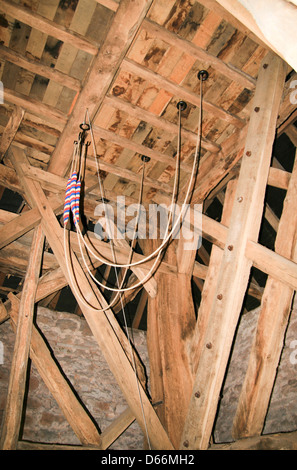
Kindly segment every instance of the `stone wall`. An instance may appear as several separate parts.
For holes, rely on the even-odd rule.
[[[59,364],[85,406],[95,420],[102,432],[118,416],[127,408],[126,400],[114,379],[104,358],[84,318],[62,312],[56,312],[43,308],[39,308],[37,314],[37,323]],[[25,419],[23,429],[23,439],[38,442],[72,444],[81,444],[72,430],[54,399],[43,382],[33,364],[31,364]],[[0,340],[3,344],[4,357],[3,363],[0,367],[0,423],[4,409],[14,341],[14,335],[8,321],[0,326]],[[126,431],[110,448],[115,449],[137,450],[143,448],[143,433],[135,421]],[[142,361],[147,365],[146,337],[144,332],[137,330],[132,332],[134,342]]]
[[[297,303],[295,299],[286,334],[284,345],[270,402],[269,409],[266,418],[263,434],[286,432],[297,430]],[[242,316],[239,326],[227,374],[221,396],[221,400],[219,408],[214,437],[217,443],[228,442],[232,442],[231,432],[240,393],[248,364],[249,352],[251,347],[259,313],[259,308]]]
[[[44,308],[38,308],[37,323],[59,364],[80,398],[95,420],[102,431],[128,406],[110,371],[106,362],[84,319],[71,314],[52,311]],[[281,359],[265,425],[264,433],[292,431],[297,429],[297,307],[292,312]],[[23,428],[23,439],[40,442],[74,444],[80,443],[48,390],[41,379],[33,364],[31,363],[26,412]],[[226,379],[224,385],[216,423],[214,436],[216,442],[232,442],[231,432],[238,399],[247,364],[248,356],[259,310],[255,310],[243,316],[240,323]],[[0,326],[0,338],[3,354],[0,364],[0,423],[2,419],[5,402],[14,342],[14,335],[8,321]],[[110,448],[120,450],[143,450],[143,433],[135,421]],[[145,332],[136,330],[133,334],[134,343],[143,362],[148,369],[148,362]]]

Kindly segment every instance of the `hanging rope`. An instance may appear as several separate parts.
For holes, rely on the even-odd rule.
[[[170,232],[169,228],[173,215],[173,204],[177,191],[181,144],[180,136],[181,132],[181,113],[183,106],[187,105],[183,102],[179,102],[178,106],[179,114],[179,121],[178,144],[174,185],[169,216],[164,240],[161,244],[155,251],[138,261],[132,263],[133,249],[133,245],[139,221],[142,194],[143,190],[144,172],[144,161],[140,189],[140,195],[138,207],[138,212],[132,240],[128,262],[125,264],[120,264],[116,263],[114,244],[112,237],[110,239],[110,244],[113,260],[112,262],[94,251],[93,247],[83,235],[79,226],[79,199],[81,183],[77,179],[75,170],[68,182],[65,201],[66,213],[64,220],[68,221],[67,212],[70,203],[71,208],[81,254],[85,267],[89,274],[96,283],[103,288],[113,292],[122,293],[132,290],[142,285],[149,279],[156,268],[161,256],[162,252],[184,216],[185,208],[187,208],[189,195],[192,189],[195,174],[200,154],[202,115],[202,83],[205,79],[207,72],[201,71],[198,75],[200,82],[200,107],[195,154],[191,175],[182,207],[181,211]],[[83,250],[83,244],[88,252],[98,261],[115,268],[127,268],[121,284],[118,288],[106,286],[93,276],[90,270],[85,256]],[[147,262],[156,256],[156,259],[145,277],[140,281],[129,287],[123,288],[126,274],[129,269]],[[86,115],[88,116],[90,133],[92,142],[101,197],[105,212],[107,215],[104,189],[101,178],[99,164],[91,122],[87,111]],[[107,229],[108,234],[111,234],[110,222],[108,217],[106,217]],[[107,310],[120,298],[116,296],[110,305],[101,311]],[[78,164],[74,157],[73,167]],[[73,193],[73,186],[75,186],[75,197]],[[77,156],[77,151],[74,155]],[[65,221],[64,228],[66,228]]]
[[[107,231],[109,235],[113,262],[105,259],[97,254],[85,239],[80,228],[80,200],[82,183],[84,176],[86,153],[88,144],[84,144],[85,131],[90,130],[101,198],[106,213],[107,215],[103,183],[101,179],[99,163],[90,117],[87,110],[89,124],[85,124],[86,119],[81,126],[82,132],[79,137],[79,141],[74,143],[74,149],[70,176],[66,188],[63,218],[64,226],[64,250],[66,263],[72,288],[81,303],[96,312],[106,312],[120,299],[127,336],[129,342],[131,355],[131,362],[135,375],[146,436],[149,448],[151,447],[145,414],[142,401],[140,387],[132,345],[128,329],[124,305],[122,297],[124,293],[145,283],[151,276],[159,261],[161,255],[177,226],[182,220],[192,186],[200,155],[202,120],[202,82],[208,78],[207,72],[203,71],[198,74],[200,82],[200,108],[195,155],[190,179],[180,214],[169,232],[170,225],[173,221],[173,205],[177,195],[181,148],[181,112],[187,105],[183,102],[178,102],[179,115],[178,120],[178,141],[174,184],[168,221],[163,242],[155,251],[140,261],[132,263],[133,252],[139,221],[145,171],[145,158],[142,159],[143,163],[140,187],[138,209],[130,250],[128,262],[124,264],[117,264],[113,240],[111,236],[110,218],[106,217]],[[70,230],[66,230],[70,224],[70,213],[76,229],[80,250],[85,267],[90,277],[103,288],[117,293],[112,302],[103,308],[102,303],[94,291],[96,299],[101,308],[92,306],[86,299],[81,290],[75,277],[71,256],[70,237]],[[116,278],[117,288],[111,288],[101,283],[95,278],[91,272],[84,254],[82,245],[98,260],[105,264],[114,267]],[[146,262],[156,255],[156,259],[148,273],[141,281],[128,288],[123,288],[125,279],[128,269]],[[120,284],[117,271],[117,267],[126,269]],[[68,240],[66,236],[68,231]]]

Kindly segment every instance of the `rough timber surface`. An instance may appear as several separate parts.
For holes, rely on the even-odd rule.
[[[209,77],[203,84],[202,136],[198,171],[191,202],[203,204],[203,244],[196,253],[183,253],[183,243],[179,244],[177,259],[163,260],[157,273],[146,286],[125,297],[123,304],[131,313],[131,324],[147,330],[154,320],[150,313],[152,303],[162,306],[164,336],[160,342],[157,334],[150,337],[149,351],[153,351],[152,363],[158,361],[163,342],[167,352],[166,334],[184,346],[185,354],[180,363],[186,362],[189,376],[195,377],[202,338],[199,326],[208,317],[200,318],[210,285],[216,284],[214,260],[219,264],[228,238],[228,224],[224,215],[228,209],[228,188],[235,183],[240,173],[242,161],[250,158],[245,147],[250,120],[256,111],[253,102],[262,65],[267,68],[269,50],[266,44],[228,11],[216,0],[0,0],[0,79],[3,86],[3,101],[0,105],[0,291],[0,323],[10,318],[11,298],[21,296],[28,267],[33,231],[40,223],[47,227],[50,239],[57,219],[60,224],[73,147],[88,108],[93,126],[95,145],[106,197],[115,210],[115,217],[120,217],[116,198],[123,195],[127,206],[138,202],[142,168],[141,156],[146,155],[151,159],[146,163],[142,202],[145,209],[152,203],[169,205],[174,183],[178,144],[178,102],[183,99],[188,105],[181,115],[181,156],[178,202],[182,201],[186,191],[196,148],[200,109],[200,70],[207,70]],[[267,183],[265,195],[259,203],[263,209],[259,239],[247,242],[243,255],[252,266],[238,318],[262,304],[268,275],[283,283],[287,289],[296,290],[297,278],[294,259],[277,252],[276,234],[280,225],[284,200],[290,184],[297,143],[295,90],[296,72],[286,64],[286,79],[275,128],[270,130],[275,139]],[[55,256],[54,249],[46,238],[35,302],[41,306],[63,311],[66,304],[70,314],[84,315],[61,270],[64,258]],[[101,199],[92,144],[86,158],[85,191],[83,202],[86,231],[92,232],[97,221],[96,208]],[[165,278],[180,279],[188,275],[186,292],[190,308],[183,307],[182,288],[172,281],[169,291],[175,289],[169,303],[161,297]],[[183,326],[174,329],[171,305],[180,323],[192,313],[192,296],[198,322],[193,321],[189,336],[194,342],[184,341]],[[30,186],[39,188],[52,218],[51,228],[46,225],[42,206],[34,207],[27,191]],[[114,283],[114,272],[91,259],[93,271],[106,282]],[[168,400],[156,395],[158,417],[170,416],[170,410],[163,410]],[[133,417],[128,408],[111,429],[122,429]],[[129,242],[116,248],[119,260],[127,260]],[[111,313],[115,325],[122,322],[119,302]],[[139,260],[147,248],[139,239],[135,255]],[[128,273],[128,284],[141,276],[142,268]],[[166,376],[170,377],[168,357],[162,357]],[[105,254],[110,247],[108,243],[98,241],[97,245]],[[182,426],[175,432],[173,420],[170,431],[177,442]],[[18,168],[11,157],[15,153],[23,156]],[[116,375],[121,379],[119,362],[115,360]],[[180,358],[183,354],[177,346],[174,357]],[[153,389],[159,384],[152,372]],[[109,299],[107,288],[99,294]],[[179,272],[179,266],[186,266],[187,273]],[[185,414],[177,405],[177,417]],[[150,262],[143,266],[143,273],[151,266]],[[124,379],[122,385],[126,392],[128,382]],[[199,354],[190,357],[190,351],[196,350]],[[226,247],[230,256],[236,251]],[[291,314],[288,306],[285,319]],[[267,431],[274,433],[272,424]],[[222,366],[222,380],[226,371]]]

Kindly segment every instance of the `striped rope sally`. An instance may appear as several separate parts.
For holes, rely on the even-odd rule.
[[[79,223],[79,209],[80,201],[81,181],[77,179],[77,174],[75,170],[69,178],[67,183],[65,195],[64,209],[63,218],[65,227],[69,221],[70,215],[70,211],[76,228]]]

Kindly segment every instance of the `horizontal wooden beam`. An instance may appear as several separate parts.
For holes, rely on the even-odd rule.
[[[167,155],[165,154],[133,141],[126,138],[109,130],[104,129],[97,126],[93,126],[93,129],[96,136],[115,144],[131,150],[141,155],[145,155],[149,157],[154,160],[158,161],[171,166],[175,166],[175,160],[173,156]],[[188,164],[181,162],[180,167],[185,172],[189,173],[193,170]]]
[[[255,79],[239,69],[229,64],[227,64],[217,57],[187,40],[180,37],[154,22],[148,19],[144,19],[142,26],[143,28],[155,37],[166,42],[172,46],[179,49],[185,53],[204,63],[207,67],[211,66],[218,72],[222,74],[231,80],[241,84],[244,88],[251,89],[255,89],[256,81]]]
[[[37,225],[39,219],[40,222],[40,215],[37,207],[30,210],[19,215],[15,214],[14,213],[15,217],[0,228],[0,249],[9,244],[26,233]]]
[[[247,450],[297,450],[297,431],[272,434],[267,434],[260,436],[256,436],[237,440],[233,442],[223,443],[211,443],[208,449],[210,451]],[[47,444],[22,440],[18,442],[18,450],[75,450],[82,451],[101,450],[101,447],[91,446],[65,445],[63,444]],[[103,437],[105,431],[103,431],[102,436]]]
[[[293,288],[297,290],[297,279],[296,264],[289,260],[287,260],[261,245],[252,242],[248,242],[246,255],[252,259],[254,265],[264,272],[281,279]],[[227,227],[203,214],[202,213],[203,236],[223,249],[225,245],[227,233]],[[48,174],[40,170],[30,168],[26,170],[26,175],[40,182],[44,188],[53,190],[64,191],[66,184],[66,180],[55,175]],[[19,182],[14,170],[3,165],[0,174],[0,184],[5,185],[15,191],[23,193]],[[14,234],[18,234],[17,229],[21,227],[21,234],[25,233],[34,227],[34,223],[25,225],[14,222],[15,226],[13,230],[4,227],[0,228],[0,235],[3,230],[2,242],[2,246],[14,240],[15,238]],[[268,185],[271,183],[275,185],[284,180],[289,181],[289,176],[286,172],[280,173],[282,170],[269,168],[273,175],[272,180],[268,179]],[[157,203],[170,203],[169,199],[159,194],[155,199]],[[29,215],[24,215],[23,218],[29,221]],[[282,182],[280,186],[286,188],[286,183]],[[40,220],[39,215],[36,221],[36,225]],[[125,262],[123,258],[128,255],[125,253],[121,262]],[[48,187],[44,182],[48,178]],[[285,178],[281,177],[285,173]],[[7,235],[3,235],[5,230]],[[1,176],[4,176],[2,181]]]
[[[20,67],[33,73],[39,75],[76,91],[80,91],[81,87],[81,82],[77,79],[60,71],[57,69],[50,67],[30,58],[19,53],[3,45],[0,45],[0,52],[1,58]]]
[[[260,451],[269,450],[297,450],[297,431],[287,432],[272,434],[268,434],[240,439],[229,443],[211,444],[208,450],[218,451],[227,450],[262,450]]]
[[[20,132],[17,132],[14,138],[14,144],[19,146],[23,148],[29,147],[34,149],[41,153],[48,155],[51,155],[55,147],[52,145],[45,143],[45,142],[19,131]]]
[[[51,121],[51,122],[61,124],[66,124],[67,120],[67,115],[53,107],[54,106],[47,105],[35,99],[5,87],[4,92],[4,98],[5,102],[13,104],[22,108],[30,112],[35,115],[39,116],[43,116]]]
[[[257,322],[257,326],[250,352],[248,364],[240,395],[234,420],[232,433],[233,437],[240,438],[262,434],[272,391],[281,354],[283,347],[291,309],[294,290],[285,285],[281,280],[276,280],[269,277],[266,282]],[[293,261],[297,262],[297,255],[295,247],[295,242],[297,230],[296,202],[297,192],[297,158],[295,162],[288,190],[284,201],[283,208],[275,241],[275,248],[276,252]]]
[[[127,58],[125,58],[122,65],[122,69],[141,77],[159,87],[165,90],[169,93],[194,105],[200,108],[200,98],[197,93],[192,92],[181,86],[174,83],[166,78]],[[240,129],[245,126],[245,121],[231,113],[204,99],[203,104],[205,112],[208,112],[217,118],[222,120]]]
[[[296,54],[293,42],[295,35],[295,30],[294,26],[296,22],[297,16],[296,5],[288,4],[279,5],[280,8],[274,9],[274,2],[265,2],[265,9],[247,1],[231,0],[216,0],[221,5],[258,37],[261,41],[265,43],[267,47],[273,51],[292,67],[293,69],[297,68]]]
[[[178,134],[178,126],[171,122],[134,104],[127,102],[117,97],[111,95],[105,97],[104,103],[129,114],[134,116],[139,119],[144,121],[159,129],[163,130],[177,136]],[[202,137],[202,141],[201,145],[204,149],[214,153],[219,153],[221,146],[206,139]],[[196,144],[197,140],[197,134],[193,132],[186,129],[182,125],[181,134],[182,138],[190,141]]]
[[[18,4],[5,0],[0,0],[0,10],[1,12],[10,16],[48,35],[55,37],[61,41],[69,44],[92,55],[96,55],[98,51],[98,45],[87,39],[78,33],[72,32],[52,21],[42,16],[28,8]]]
[[[93,61],[83,88],[76,101],[70,117],[53,154],[48,168],[50,172],[64,176],[67,172],[72,154],[73,142],[77,135],[77,127],[85,113],[87,107],[91,120],[95,117],[112,82],[115,74],[118,70],[124,57],[133,41],[139,28],[151,5],[152,0],[143,0],[135,2],[129,1],[121,2],[116,12],[113,16],[112,23],[96,57]]]
[[[200,355],[186,421],[181,440],[181,448],[200,449],[207,449],[214,421],[221,388],[244,297],[247,287],[252,263],[245,255],[246,247],[248,240],[257,241],[263,213],[263,205],[271,158],[271,154],[275,133],[276,122],[284,84],[286,70],[283,62],[272,53],[267,56],[266,62],[260,68],[254,100],[254,107],[259,106],[260,113],[254,111],[250,119],[245,151],[238,180],[236,193],[223,256],[218,271],[218,275],[204,340],[205,347]],[[199,401],[196,397],[199,390]]]

